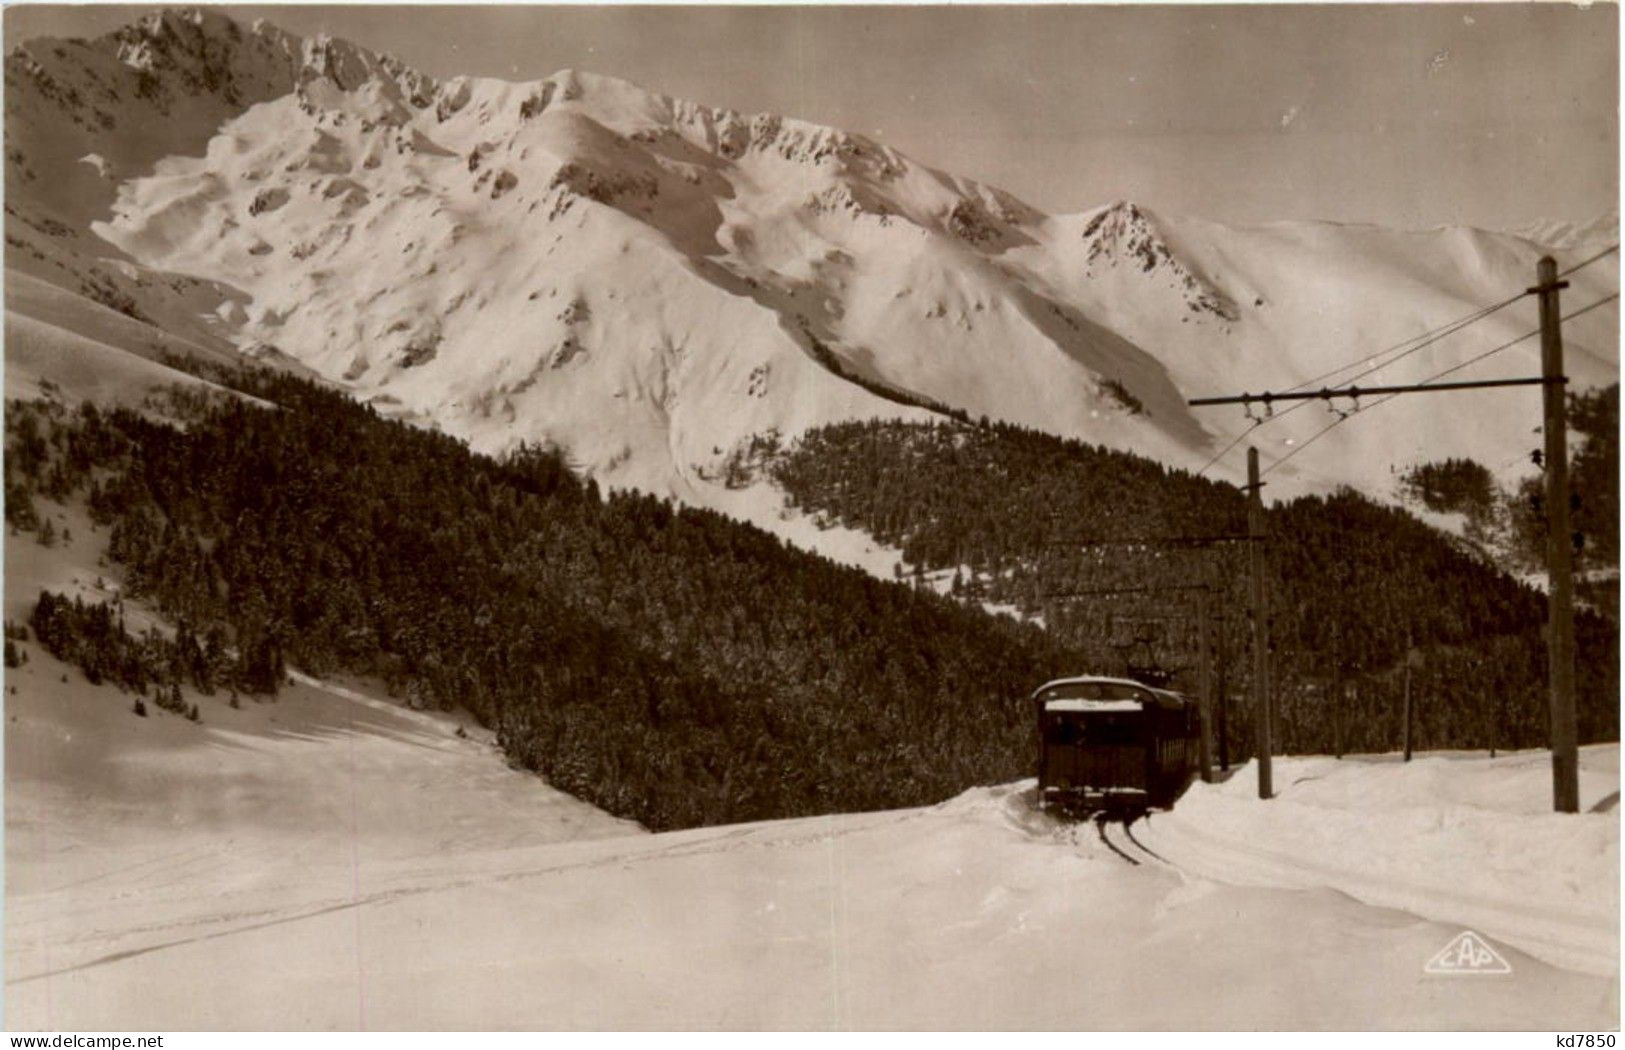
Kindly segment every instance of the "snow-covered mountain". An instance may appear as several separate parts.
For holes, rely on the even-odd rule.
[[[1589,247],[1598,249],[1619,243],[1619,215],[1616,211],[1584,222],[1561,220],[1542,220],[1513,228],[1509,232],[1528,240],[1560,250],[1575,250]]]
[[[946,410],[1006,420],[1197,466],[1247,425],[1239,410],[1192,412],[1184,400],[1202,394],[1287,387],[1431,329],[1528,286],[1543,246],[1519,236],[1463,228],[1415,232],[1304,222],[1235,229],[1120,202],[1077,215],[1048,215],[996,188],[938,171],[868,138],[780,116],[744,114],[656,94],[620,80],[569,70],[529,84],[465,77],[436,80],[340,39],[310,39],[196,10],[165,12],[93,41],[30,40],[6,59],[7,266],[89,297],[198,344],[298,362],[387,410],[444,428],[494,452],[526,440],[553,443],[599,478],[731,509],[725,466],[753,437],[863,416],[930,418]],[[1539,414],[1534,392],[1496,393],[1402,400],[1336,432],[1282,471],[1275,493],[1345,481],[1380,491],[1395,463],[1466,454],[1508,470],[1521,463]],[[1534,327],[1528,301],[1418,354],[1374,381],[1414,380]],[[1617,310],[1610,305],[1569,326],[1570,369],[1583,386],[1617,376]],[[1317,431],[1331,417],[1316,408],[1258,432],[1268,463]],[[1588,304],[1618,287],[1616,257],[1576,272],[1567,303]],[[1539,353],[1532,340],[1471,374],[1529,373]],[[1566,265],[1591,253],[1589,240],[1559,258]]]

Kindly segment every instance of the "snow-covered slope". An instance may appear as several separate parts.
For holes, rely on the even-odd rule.
[[[1253,865],[1215,866],[1212,844],[1188,866],[1164,815],[1133,832],[1063,824],[1033,813],[1031,783],[976,790],[936,807],[502,849],[440,851],[354,870],[343,857],[313,858],[297,881],[261,880],[256,892],[196,892],[211,867],[237,860],[265,862],[248,840],[227,840],[206,857],[163,852],[163,837],[138,869],[105,873],[99,882],[9,899],[7,1018],[9,1028],[570,1028],[1253,1029],[1594,1029],[1618,1025],[1617,971],[1563,968],[1501,936],[1481,907],[1414,912],[1368,900],[1330,880],[1261,878]],[[1423,797],[1382,798],[1377,808],[1429,843],[1443,867],[1402,869],[1395,879],[1471,887],[1485,866],[1514,867],[1534,886],[1617,863],[1617,820],[1603,817],[1578,838],[1561,834],[1562,816],[1519,819],[1480,799],[1489,840],[1454,835],[1451,809]],[[1284,797],[1269,803],[1234,801],[1245,812],[1207,837],[1252,856],[1265,841],[1290,854],[1316,836],[1321,812],[1293,804],[1299,765],[1287,760]],[[1466,928],[1475,928],[1512,972],[1468,977],[1424,970]],[[1348,761],[1325,777],[1353,800],[1373,786],[1370,765]],[[1508,789],[1532,788],[1513,755],[1482,778]],[[1539,824],[1550,850],[1519,849],[1524,831]],[[1377,826],[1371,801],[1359,801],[1343,814]],[[1235,842],[1226,833],[1243,823],[1252,836]],[[1613,851],[1595,861],[1584,852],[1601,844]],[[1582,926],[1589,916],[1574,911],[1558,918]]]
[[[1509,232],[1540,245],[1568,251],[1583,249],[1589,247],[1599,249],[1619,242],[1619,215],[1616,211],[1584,223],[1565,220],[1544,220],[1513,228]]]
[[[131,696],[106,685],[96,686],[31,641],[19,643],[28,661],[5,672],[6,1024],[35,1028],[77,1014],[77,980],[63,976],[39,985],[49,998],[42,1014],[11,996],[25,972],[118,947],[191,939],[300,914],[314,901],[346,898],[427,858],[466,863],[488,851],[594,838],[638,836],[642,830],[551,788],[529,773],[507,769],[491,735],[463,714],[408,710],[365,683],[322,683],[302,676],[272,702],[184,693],[202,711],[200,724],[150,705],[145,718],[133,714]],[[23,623],[42,589],[99,603],[119,593],[119,576],[102,558],[108,538],[80,509],[39,500],[62,539],[47,549],[25,534],[5,543],[6,623]],[[141,630],[154,618],[136,602],[125,607],[131,629]],[[102,344],[93,344],[137,367],[160,367]],[[140,378],[140,373],[111,370],[103,380]],[[68,394],[92,397],[105,387],[97,384]],[[185,1015],[173,1014],[176,1028],[193,1026]],[[128,399],[141,391],[134,383],[121,392]]]
[[[461,77],[438,82],[342,40],[298,40],[268,25],[240,26],[215,13],[157,15],[95,42],[27,41],[7,57],[8,264],[200,341],[219,340],[253,353],[280,351],[387,408],[464,436],[493,452],[525,440],[555,443],[597,476],[723,507],[739,502],[719,481],[731,456],[755,434],[791,436],[813,424],[877,415],[928,418],[943,408],[1017,422],[1195,466],[1242,426],[1239,411],[1196,416],[1183,402],[1196,394],[1287,386],[1436,326],[1528,285],[1540,247],[1515,236],[1460,229],[1413,233],[1315,223],[1233,229],[1120,203],[1078,215],[1048,216],[997,189],[928,168],[867,138],[778,116],[744,114],[651,93],[627,82],[568,70],[530,84]],[[1383,422],[1341,427],[1275,491],[1348,481],[1383,489],[1395,461],[1468,453],[1499,467],[1520,463],[1534,415],[1513,409],[1516,392],[1453,400],[1451,414],[1417,399],[1383,408]],[[1609,307],[1574,325],[1569,352],[1582,385],[1617,374],[1617,314]],[[1411,360],[1393,378],[1412,378],[1533,325],[1527,303]],[[1317,409],[1260,432],[1268,454],[1282,454],[1329,418]],[[1570,301],[1590,301],[1618,283],[1611,257],[1576,275]],[[1536,351],[1528,344],[1493,364],[1527,372]]]
[[[1256,772],[1250,764],[1224,784],[1195,785],[1173,812],[1153,818],[1139,836],[1147,846],[1183,870],[1242,884],[1287,887],[1331,887],[1370,903],[1470,927],[1560,966],[1603,975],[1616,974],[1620,965],[1618,746],[1587,747],[1581,756],[1581,814],[1562,818],[1551,813],[1551,757],[1546,751],[1513,752],[1491,759],[1482,753],[1433,752],[1406,764],[1398,754],[1337,759],[1319,755],[1282,760],[1278,797],[1263,805],[1256,798]]]

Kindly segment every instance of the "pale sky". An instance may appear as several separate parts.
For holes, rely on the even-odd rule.
[[[998,185],[1048,211],[1076,211],[1125,197],[1171,212],[1233,222],[1318,218],[1422,228],[1457,223],[1506,228],[1537,219],[1589,219],[1618,206],[1618,12],[1614,5],[1432,3],[1376,6],[1310,5],[836,7],[224,6],[243,21],[264,16],[296,34],[328,32],[392,54],[434,75],[469,73],[531,80],[568,67],[620,76],[657,91],[748,111],[770,111],[867,133],[926,163]],[[15,5],[5,11],[6,45],[38,35],[96,35],[154,7]]]

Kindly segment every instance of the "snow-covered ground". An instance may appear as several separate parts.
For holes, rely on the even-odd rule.
[[[1370,903],[1471,927],[1557,965],[1604,975],[1619,972],[1619,752],[1617,744],[1582,748],[1580,815],[1561,817],[1552,814],[1551,759],[1548,751],[1506,752],[1491,760],[1485,753],[1443,752],[1423,754],[1406,764],[1398,754],[1344,759],[1316,757],[1276,759],[1276,798],[1261,805],[1256,798],[1256,771],[1250,764],[1222,785],[1195,785],[1172,813],[1154,817],[1138,836],[1151,848],[1186,871],[1235,883],[1290,887],[1329,887]]]
[[[75,402],[89,400],[105,407],[113,403],[133,405],[169,386],[203,384],[202,380],[162,364],[163,353],[196,353],[206,358],[219,354],[170,336],[166,333],[20,272],[5,271],[4,358],[6,397],[22,398],[61,397]]]
[[[98,930],[43,957],[11,958],[7,1022],[16,1027],[631,1028],[1603,1028],[1617,1025],[1616,978],[1562,969],[1490,937],[1513,971],[1499,976],[1433,976],[1422,967],[1460,932],[1464,923],[1370,905],[1331,887],[1277,888],[1204,877],[1139,852],[1135,867],[1099,840],[1095,828],[1064,825],[1031,812],[1031,791],[1021,784],[973,791],[938,807],[490,851],[443,853],[372,867],[347,886],[348,865],[246,899],[185,888],[161,864],[99,888],[97,916],[67,918],[71,890],[16,902],[19,921],[51,908],[62,925]],[[128,881],[145,883],[146,892],[126,897]]]
[[[17,979],[104,956],[280,919],[367,892],[393,872],[423,863],[459,865],[484,852],[596,837],[642,835],[640,829],[506,767],[489,734],[460,713],[410,711],[364,683],[323,683],[301,676],[272,702],[186,693],[203,714],[199,725],[149,704],[146,718],[132,713],[132,697],[106,685],[97,687],[29,641],[27,664],[5,672],[6,1022],[11,1027],[58,1027],[77,1017],[71,985],[52,978],[44,1013],[31,1009]],[[107,539],[80,511],[37,500],[68,539],[47,550],[29,536],[10,537],[5,548],[5,617],[24,624],[40,590],[104,601],[118,592],[117,572],[98,561]],[[142,630],[151,617],[135,603],[127,605],[130,629]]]
[[[199,697],[201,725],[155,709],[138,719],[126,694],[89,684],[29,642],[27,665],[6,675],[6,1026],[12,1029],[455,1028],[1608,1028],[1618,1025],[1618,747],[1585,749],[1582,802],[1603,811],[1564,818],[1545,813],[1550,783],[1542,755],[1277,760],[1278,798],[1259,803],[1246,767],[1224,784],[1195,786],[1176,809],[1125,830],[1064,823],[1033,811],[1031,782],[975,789],[935,807],[648,835],[505,767],[485,734],[456,715],[407,711],[364,684],[299,681],[272,704]],[[40,588],[93,596],[117,585],[95,558],[103,542],[81,515],[43,502],[73,538],[47,551],[25,536],[6,545],[6,616],[20,620]],[[1510,963],[1510,975],[1428,975],[1426,962],[1470,927]]]

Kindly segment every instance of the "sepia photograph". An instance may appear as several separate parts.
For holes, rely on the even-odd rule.
[[[188,1047],[185,1033],[543,1032],[1528,1033],[1610,1048],[1620,1025],[1619,8],[1610,3],[131,5],[5,4],[3,1028],[77,1046]]]

